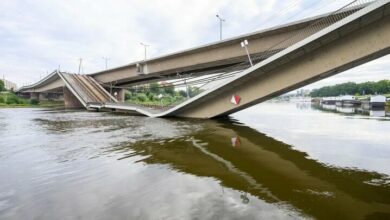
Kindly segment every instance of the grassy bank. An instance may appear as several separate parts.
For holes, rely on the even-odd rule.
[[[10,92],[4,92],[0,93],[0,107],[5,108],[25,107],[28,107],[32,105],[33,104],[38,104],[36,103],[31,103],[29,100],[21,98]]]
[[[173,105],[177,103],[179,103],[185,100],[185,98],[183,97],[165,97],[161,99],[145,99],[141,100],[135,99],[127,99],[126,102],[128,103],[140,105],[161,106],[166,106]]]
[[[21,108],[42,107],[60,107],[64,105],[62,101],[42,101],[32,100],[21,98],[10,92],[1,93],[0,94],[0,108]]]
[[[175,90],[173,85],[171,86],[160,87],[160,85],[156,83],[151,83],[148,87],[140,88],[136,91],[126,91],[125,98],[126,102],[134,104],[150,106],[166,106],[175,105],[186,100],[188,96],[193,97],[202,92],[202,90],[196,87],[188,86],[188,93],[183,90]]]

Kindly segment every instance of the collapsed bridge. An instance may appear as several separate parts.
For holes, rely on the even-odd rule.
[[[228,115],[287,92],[389,54],[390,48],[390,0],[379,0],[375,1],[357,0],[331,13],[246,35],[199,47],[88,75],[73,74],[56,71],[35,84],[21,88],[16,92],[35,98],[52,93],[63,94],[66,107],[83,107],[90,109],[128,111],[152,117],[170,116],[200,118],[210,118]],[[179,89],[187,89],[189,85],[200,87],[200,93],[168,106],[148,106],[124,102],[124,95],[126,88],[136,92],[139,87],[146,88],[150,82],[168,82]],[[247,55],[240,45],[243,40],[250,41],[249,54],[250,63]]]

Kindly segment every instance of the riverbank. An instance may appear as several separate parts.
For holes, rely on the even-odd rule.
[[[62,101],[43,101],[38,104],[35,104],[37,105],[26,103],[28,104],[10,104],[0,103],[0,109],[5,108],[50,108],[59,107],[63,107],[64,105]]]
[[[21,98],[10,92],[5,92],[7,93],[0,93],[0,108],[45,108],[56,107],[60,107],[64,106],[64,105],[63,101],[57,101],[41,100],[43,101],[32,100]]]

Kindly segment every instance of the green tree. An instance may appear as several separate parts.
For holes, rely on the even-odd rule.
[[[149,88],[151,92],[156,94],[160,92],[160,89],[158,83],[151,83],[150,85],[149,83]]]
[[[125,90],[125,100],[127,100],[131,99],[133,94],[131,94],[133,93],[127,90]]]
[[[180,96],[185,97],[187,97],[187,95],[186,91],[183,90],[179,90],[178,92]]]
[[[357,84],[352,82],[345,83],[332,86],[326,86],[318,89],[314,89],[310,94],[311,97],[324,97],[344,95],[359,94],[364,95],[383,94],[390,93],[390,80],[380,80],[382,81],[374,82],[366,82]]]
[[[0,92],[3,91],[5,91],[5,85],[3,81],[4,80],[0,80]]]

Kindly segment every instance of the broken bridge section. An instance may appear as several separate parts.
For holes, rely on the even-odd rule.
[[[61,78],[64,82],[67,90],[80,102],[82,106],[88,109],[100,108],[105,103],[118,103],[117,99],[115,98],[108,92],[93,78],[87,75],[75,74],[66,73],[62,72],[56,72]],[[68,103],[74,103],[73,101],[65,100],[65,104]],[[73,106],[65,106],[68,107],[76,107],[72,105]]]

